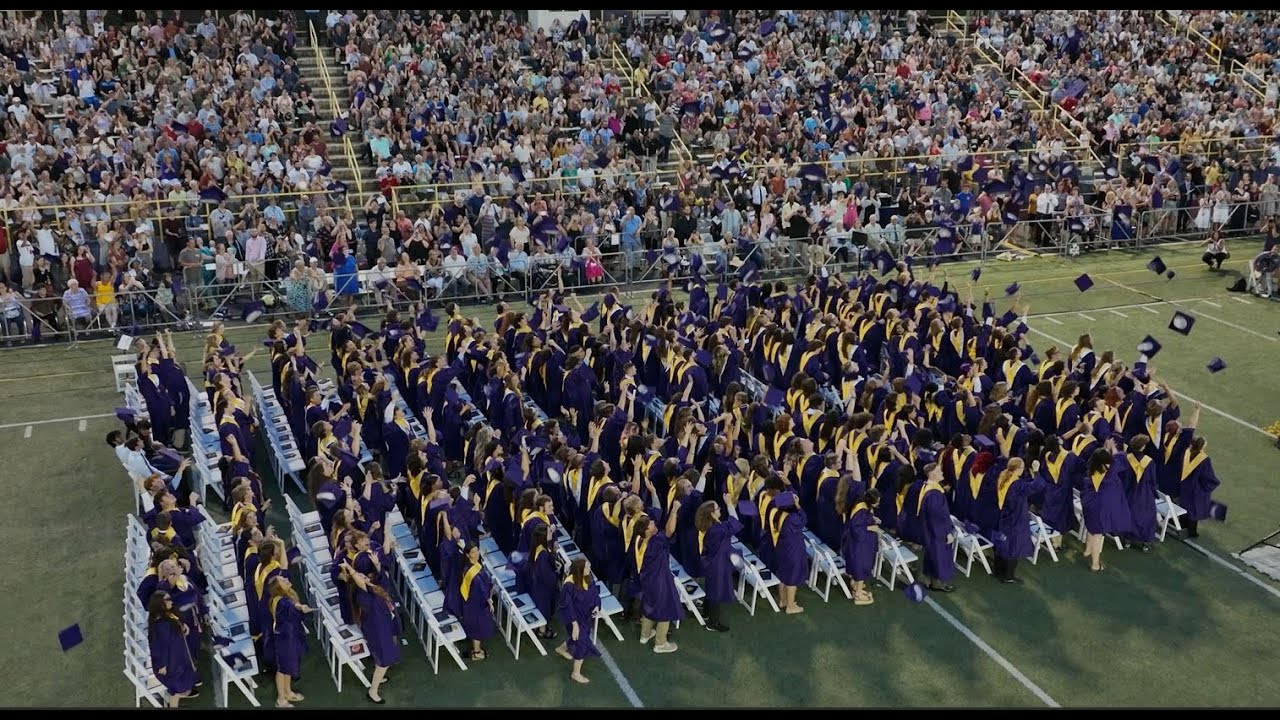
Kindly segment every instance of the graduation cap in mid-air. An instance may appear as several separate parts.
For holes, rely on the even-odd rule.
[[[1224,503],[1214,501],[1210,501],[1209,510],[1210,517],[1221,522],[1225,522],[1228,510],[1228,506]]]
[[[66,652],[83,642],[83,637],[81,629],[78,622],[64,629],[58,633],[58,638],[62,651]]]
[[[1167,279],[1173,279],[1176,275],[1175,271],[1171,270],[1168,270],[1166,274]]]
[[[1018,293],[1020,289],[1020,285],[1016,281],[1006,287],[1005,292],[1006,296],[1012,296]]]
[[[1208,370],[1212,373],[1218,373],[1227,368],[1226,363],[1219,356],[1212,359],[1207,366]]]
[[[1136,348],[1138,352],[1149,359],[1154,357],[1162,349],[1162,345],[1152,336],[1148,335],[1143,340],[1138,343]]]
[[[353,337],[358,339],[362,339],[371,334],[371,330],[367,326],[360,322],[356,321],[352,321],[348,325],[350,331]]]
[[[1181,311],[1175,311],[1168,328],[1185,336],[1189,334],[1195,322],[1195,317]]]
[[[746,517],[759,518],[759,510],[755,503],[750,500],[739,500],[736,506],[739,518]]]
[[[982,269],[981,267],[976,267],[971,270],[970,276],[973,282],[977,282],[981,275]]]
[[[1166,265],[1158,255],[1146,264],[1147,269],[1157,274],[1164,274],[1167,269]]]
[[[1088,274],[1083,274],[1075,279],[1074,283],[1080,292],[1085,292],[1093,287],[1094,283]]]

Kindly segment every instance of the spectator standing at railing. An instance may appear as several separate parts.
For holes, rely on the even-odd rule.
[[[22,295],[14,290],[11,285],[0,285],[0,320],[4,325],[5,345],[11,344],[13,340],[27,333],[25,311]]]
[[[81,287],[78,281],[73,278],[68,281],[68,285],[62,296],[63,303],[69,323],[80,328],[87,327],[92,317],[92,299],[86,290]]]

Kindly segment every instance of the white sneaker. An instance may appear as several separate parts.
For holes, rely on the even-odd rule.
[[[659,654],[667,654],[676,652],[678,648],[677,644],[669,641],[667,643],[655,645],[654,649],[654,653]]]
[[[645,636],[642,631],[639,641],[642,645],[646,644],[656,636],[656,630]]]

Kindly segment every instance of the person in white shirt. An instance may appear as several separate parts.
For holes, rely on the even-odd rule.
[[[264,226],[259,225],[246,241],[245,245],[246,279],[261,277],[265,279],[265,261],[269,241],[267,239]]]
[[[176,492],[186,469],[190,464],[190,459],[184,458],[179,465],[176,473],[172,475],[163,472],[152,465],[143,452],[140,437],[134,435],[125,440],[118,429],[108,434],[106,441],[114,450],[118,459],[139,486],[140,491],[145,490],[152,479],[157,479]],[[152,492],[142,492],[144,507],[150,498]]]
[[[374,267],[370,269],[369,273],[370,283],[373,288],[376,304],[381,305],[386,304],[385,288],[390,286],[394,279],[394,270],[388,266],[385,257],[379,257]]]
[[[442,264],[445,274],[449,281],[459,283],[468,290],[470,286],[465,277],[467,269],[467,260],[461,255],[459,246],[455,245],[450,248],[450,253],[444,260]]]
[[[523,214],[516,216],[514,225],[509,232],[509,238],[513,249],[517,249],[524,250],[530,237],[530,230],[526,223]]]

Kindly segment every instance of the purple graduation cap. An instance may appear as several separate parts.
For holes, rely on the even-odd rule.
[[[370,334],[371,330],[365,325],[357,321],[353,321],[348,324],[348,327],[353,337],[359,339],[363,339]]]
[[[1020,285],[1016,281],[1006,287],[1005,292],[1006,296],[1012,296],[1018,293],[1020,289]]]
[[[744,517],[759,518],[759,510],[755,503],[750,500],[739,500],[736,506],[738,515],[740,518]]]
[[[1170,280],[1174,278],[1176,274],[1174,270],[1168,270],[1166,274],[1166,278]]]
[[[83,638],[81,629],[78,623],[70,626],[57,633],[60,646],[63,652],[66,652],[83,642]]]
[[[748,259],[743,265],[741,269],[743,281],[751,282],[754,275],[758,274],[759,268],[754,259]]]
[[[970,274],[972,281],[977,282],[980,277],[983,269],[979,266],[973,268]]]
[[[1075,279],[1074,283],[1080,292],[1085,292],[1091,288],[1094,284],[1094,283],[1088,274],[1083,274]]]
[[[1210,372],[1215,374],[1224,370],[1227,366],[1224,360],[1219,357],[1214,357],[1207,366],[1207,367]]]
[[[1210,517],[1215,520],[1222,522],[1225,522],[1227,516],[1228,506],[1224,503],[1214,501],[1210,501],[1209,510]]]
[[[599,318],[600,314],[599,309],[600,302],[595,302],[586,309],[581,315],[581,319],[586,322],[591,322]]]
[[[956,309],[956,302],[954,296],[950,294],[941,298],[938,303],[937,309],[943,313],[954,313]]]
[[[1166,265],[1158,255],[1146,264],[1147,269],[1157,274],[1161,274],[1165,273],[1167,269]]]
[[[979,451],[987,451],[989,452],[995,449],[995,444],[991,438],[985,435],[974,435],[972,442],[973,446]]]
[[[775,387],[770,387],[766,392],[763,399],[763,405],[770,407],[778,407],[782,406],[785,399],[783,391]]]
[[[439,324],[439,319],[435,317],[428,306],[417,318],[417,324],[419,328],[427,332],[434,332],[437,328]]]
[[[924,601],[926,594],[924,586],[917,582],[903,586],[903,593],[906,598],[913,603],[918,604]]]
[[[1181,311],[1176,311],[1169,324],[1169,329],[1185,336],[1189,334],[1195,322],[1195,317]]]
[[[802,167],[800,175],[803,179],[813,182],[822,182],[825,178],[825,173],[822,167],[815,163],[810,163]]]
[[[758,29],[758,33],[761,37],[765,37],[773,33],[776,27],[775,20],[769,19],[762,22]]]
[[[774,505],[780,508],[795,508],[798,504],[798,499],[795,493],[790,491],[786,491],[778,494],[774,499]]]
[[[728,290],[728,286],[723,283],[718,283],[716,289],[715,295],[717,300],[722,301],[727,300]]]
[[[1141,341],[1137,345],[1136,350],[1148,359],[1153,358],[1162,349],[1162,345],[1152,336],[1148,335]]]
[[[887,251],[881,251],[875,258],[874,263],[875,267],[879,274],[883,275],[891,271],[895,265],[893,258]]]
[[[259,300],[257,301],[250,301],[243,304],[241,310],[241,319],[249,323],[255,322],[265,311],[265,305]]]
[[[1147,382],[1147,363],[1144,361],[1140,361],[1135,363],[1131,371],[1134,378],[1142,382]]]

